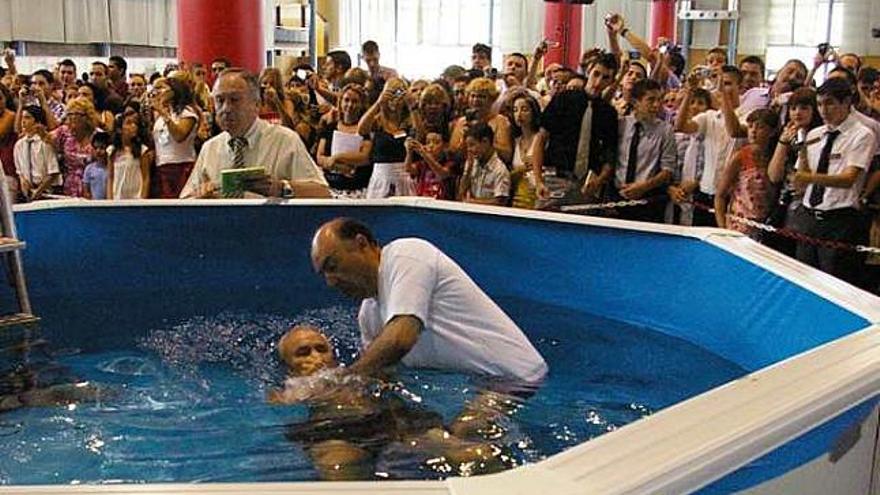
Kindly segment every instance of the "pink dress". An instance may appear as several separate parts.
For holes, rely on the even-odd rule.
[[[87,144],[83,145],[79,143],[73,133],[65,124],[51,132],[55,145],[56,151],[63,162],[62,174],[63,178],[63,195],[74,197],[83,197],[83,177],[86,166],[94,159],[94,150],[89,139]]]
[[[761,167],[754,159],[754,147],[750,145],[745,147],[738,152],[738,159],[740,163],[740,171],[731,198],[730,213],[737,216],[760,222],[764,221],[770,213],[771,203],[772,185],[768,176],[766,167]],[[729,228],[751,236],[756,233],[754,229],[732,219],[729,223]]]

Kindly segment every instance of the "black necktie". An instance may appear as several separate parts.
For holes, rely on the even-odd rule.
[[[628,161],[627,165],[625,183],[630,184],[635,181],[638,156],[638,147],[641,136],[642,124],[636,121],[634,128],[634,130],[629,148]]]
[[[840,134],[839,130],[826,132],[826,140],[820,155],[819,161],[816,172],[818,174],[827,174],[829,169],[830,157],[833,144],[836,139]],[[809,206],[815,207],[822,203],[825,190],[825,186],[814,183],[809,198]]]

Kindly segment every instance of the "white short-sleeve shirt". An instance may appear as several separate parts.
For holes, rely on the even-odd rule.
[[[805,191],[802,202],[805,207],[826,211],[843,208],[857,207],[859,195],[865,183],[866,171],[870,165],[875,146],[875,138],[871,130],[859,122],[859,118],[852,112],[837,128],[841,132],[832,145],[827,175],[836,175],[844,172],[847,167],[856,167],[862,170],[860,176],[850,188],[825,187],[822,202],[812,207],[809,202],[815,184],[809,184]],[[827,124],[816,128],[809,132],[806,139],[808,165],[811,171],[816,172],[819,164],[820,156],[826,140],[826,133],[832,130]],[[798,159],[798,168],[802,164]]]
[[[359,324],[364,346],[368,347],[394,316],[412,315],[422,321],[423,328],[415,345],[401,360],[407,366],[441,369],[489,376],[532,383],[540,381],[549,370],[544,360],[520,329],[476,284],[454,261],[429,242],[419,239],[407,238],[393,241],[382,249],[378,285],[378,297],[363,300],[359,315]]]
[[[490,199],[508,197],[510,193],[510,186],[511,182],[509,172],[507,168],[495,152],[490,159],[484,164],[480,165],[474,160],[469,161],[464,168],[470,175],[470,193],[473,198],[478,199]]]
[[[193,126],[192,130],[182,142],[176,141],[171,134],[165,121],[164,117],[158,117],[154,123],[153,132],[156,154],[156,163],[158,167],[166,164],[194,162],[196,160],[195,141],[197,134],[199,116],[187,106],[181,113],[172,112],[172,116],[177,120],[188,118],[195,119],[196,122]]]
[[[731,153],[742,144],[742,140],[734,139],[730,137],[725,126],[724,117],[721,110],[708,110],[692,118],[698,127],[698,133],[704,137],[704,168],[699,187],[700,192],[710,195],[714,195],[716,191],[716,183],[722,172]],[[745,125],[744,109],[740,107],[735,110],[741,124]]]
[[[28,180],[32,185],[37,186],[46,177],[53,174],[59,174],[53,181],[51,185],[62,185],[62,180],[56,154],[52,146],[43,141],[38,135],[21,137],[14,145],[13,153],[16,171],[19,176]]]

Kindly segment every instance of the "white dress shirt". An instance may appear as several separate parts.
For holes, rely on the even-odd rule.
[[[16,171],[19,176],[28,180],[31,185],[38,186],[46,176],[58,174],[51,185],[62,185],[62,179],[56,154],[54,148],[45,142],[37,135],[21,137],[14,145],[13,153]]]
[[[282,179],[309,182],[327,186],[327,183],[321,171],[312,159],[298,134],[285,127],[270,124],[257,118],[251,127],[244,136],[249,143],[244,153],[244,167],[263,167],[270,178],[277,180]],[[219,188],[221,171],[233,168],[233,155],[228,144],[231,137],[228,132],[223,132],[204,143],[192,172],[180,195],[181,198],[195,197],[200,187],[209,183]]]
[[[827,125],[819,126],[808,133],[806,140],[809,170],[816,172],[818,167],[821,153],[826,141],[827,132],[837,130],[841,132],[832,145],[827,175],[836,175],[842,173],[849,167],[856,167],[863,170],[856,182],[850,188],[825,187],[822,202],[814,207],[809,204],[809,199],[816,184],[809,184],[803,197],[803,206],[825,211],[843,208],[857,207],[859,194],[865,183],[865,173],[871,162],[875,145],[875,139],[871,130],[859,122],[858,117],[852,112],[837,128]],[[798,168],[802,165],[798,159]]]

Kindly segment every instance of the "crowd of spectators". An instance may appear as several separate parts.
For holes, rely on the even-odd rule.
[[[319,70],[302,63],[286,74],[273,67],[253,75],[234,69],[226,59],[175,65],[158,74],[129,74],[124,57],[94,62],[82,76],[70,59],[28,75],[16,73],[14,55],[7,51],[0,86],[0,158],[8,187],[18,202],[65,196],[100,200],[223,196],[217,180],[219,170],[263,165],[243,151],[265,133],[263,125],[290,129],[270,136],[293,155],[297,166],[267,168],[260,194],[290,195],[287,181],[302,179],[290,171],[313,167],[315,186],[306,195],[342,198],[380,198],[405,195],[533,209],[600,204],[589,212],[623,219],[733,229],[854,284],[877,291],[880,256],[764,232],[756,222],[811,238],[851,245],[880,245],[880,73],[856,55],[821,46],[811,67],[794,58],[769,73],[761,57],[748,55],[735,64],[720,47],[709,51],[704,64],[688,64],[678,47],[666,39],[652,47],[628,28],[622,15],[608,14],[605,21],[610,50],[586,50],[576,68],[543,61],[550,47],[544,41],[531,54],[507,53],[495,68],[492,48],[479,43],[473,46],[471,67],[448,66],[432,80],[412,80],[382,64],[378,44],[365,41],[359,55],[366,68],[355,67],[347,51],[330,51]],[[253,90],[259,121],[233,134],[234,119],[223,113],[239,93],[217,94],[217,84],[228,73]],[[821,69],[828,75],[818,88],[813,77]],[[223,143],[204,146],[218,136]]]

